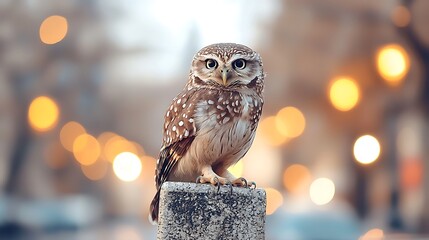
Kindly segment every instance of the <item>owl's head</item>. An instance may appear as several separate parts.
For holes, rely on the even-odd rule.
[[[264,75],[262,62],[259,54],[248,47],[243,45],[232,43],[219,43],[207,46],[198,51],[194,57],[191,68],[191,74],[193,75],[195,83],[201,85],[211,85],[215,87],[240,87],[240,86],[252,84],[257,81],[262,83]]]

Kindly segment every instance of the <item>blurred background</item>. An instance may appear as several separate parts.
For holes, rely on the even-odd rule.
[[[0,239],[156,239],[156,228],[147,221],[149,203],[155,192],[153,178],[156,159],[161,143],[161,133],[164,112],[171,100],[184,86],[193,54],[205,45],[218,42],[233,42],[245,44],[260,52],[267,74],[263,115],[254,144],[245,158],[230,169],[237,175],[253,180],[267,192],[267,239],[422,239],[429,235],[429,165],[428,158],[429,126],[429,0],[379,0],[375,1],[329,0],[187,0],[183,1],[167,0],[148,1],[80,0],[51,1],[45,0],[1,0],[0,5]]]

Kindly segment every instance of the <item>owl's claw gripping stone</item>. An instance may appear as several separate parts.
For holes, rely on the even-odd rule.
[[[238,178],[232,182],[233,185],[238,187],[249,188],[256,188],[256,183],[252,181],[248,182],[245,178],[241,177],[239,178]]]
[[[216,176],[210,177],[202,175],[200,176],[198,176],[196,180],[196,183],[209,183],[217,188],[216,193],[219,193],[221,185],[228,185],[228,181],[230,183],[227,179]]]
[[[195,182],[197,183],[201,183],[201,180],[202,176],[199,176],[197,177]]]
[[[246,179],[242,177],[238,178],[243,182],[245,188],[249,187],[248,186],[248,183]]]
[[[213,177],[212,181],[211,181],[213,185],[217,187],[217,192],[215,193],[219,193],[220,189],[220,185],[221,185],[218,177]],[[214,181],[214,185],[213,183]]]

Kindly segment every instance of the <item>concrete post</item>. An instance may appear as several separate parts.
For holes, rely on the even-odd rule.
[[[172,239],[182,240],[195,239],[211,239],[215,240],[222,239],[251,239],[253,240],[264,239],[265,228],[266,195],[264,189],[249,189],[234,187],[231,194],[230,186],[222,186],[218,193],[216,187],[206,184],[201,184],[177,182],[165,182],[162,187],[160,198],[159,218],[157,240]]]

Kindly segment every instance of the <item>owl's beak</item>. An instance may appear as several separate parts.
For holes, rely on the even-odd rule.
[[[221,71],[221,72],[223,83],[226,87],[227,83],[227,82],[229,70],[227,67],[224,67]]]

